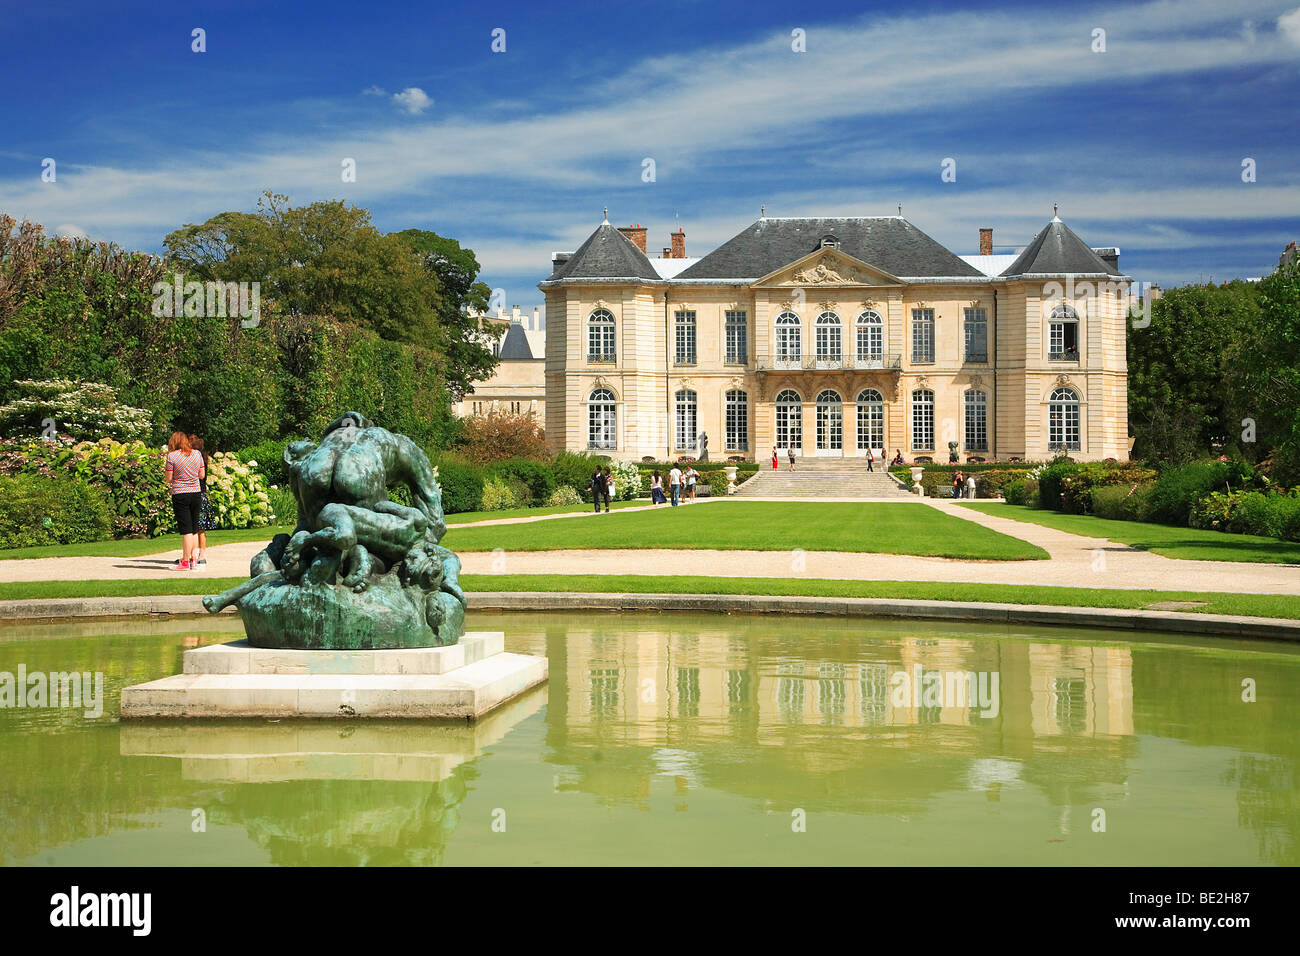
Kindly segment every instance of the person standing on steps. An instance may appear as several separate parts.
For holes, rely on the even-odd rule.
[[[774,445],[772,452],[772,470],[774,471],[778,470],[778,454],[777,449]]]
[[[792,444],[788,449],[788,469],[790,472],[794,472],[795,459],[796,455],[794,446]]]
[[[866,456],[867,472],[874,472],[874,454],[872,449],[869,446],[866,450]]]

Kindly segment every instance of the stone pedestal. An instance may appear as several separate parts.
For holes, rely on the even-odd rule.
[[[440,647],[381,650],[287,650],[252,647],[244,640],[186,651],[183,674],[125,688],[121,700],[121,718],[219,719],[224,718],[295,718],[476,719],[548,679],[548,659],[504,652],[504,634],[500,632],[467,633],[458,644]]]

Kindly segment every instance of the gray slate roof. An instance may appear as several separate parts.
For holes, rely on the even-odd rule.
[[[758,220],[678,276],[682,279],[741,278],[756,279],[769,274],[817,250],[824,236],[833,235],[843,252],[898,277],[983,277],[983,274],[904,219],[893,216],[864,218],[766,218]]]
[[[500,360],[531,360],[535,358],[528,342],[524,327],[519,323],[511,323],[501,344],[499,355]]]
[[[1037,235],[1002,275],[1009,276],[1041,274],[1050,275],[1075,274],[1111,274],[1112,270],[1101,258],[1060,220],[1054,217]]]
[[[550,276],[550,280],[573,278],[640,278],[658,281],[660,277],[647,257],[638,246],[607,222],[598,227],[567,261],[558,267]]]

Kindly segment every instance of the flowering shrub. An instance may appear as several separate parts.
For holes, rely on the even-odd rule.
[[[491,476],[486,479],[483,484],[481,507],[483,511],[497,511],[513,509],[521,506],[519,499],[514,490],[501,477]]]
[[[621,460],[615,460],[610,463],[610,469],[615,481],[616,500],[635,500],[642,491],[642,480],[640,470],[635,462]]]
[[[1268,494],[1256,491],[1212,492],[1196,502],[1191,511],[1189,522],[1192,527],[1300,541],[1300,495],[1294,490],[1288,494]]]
[[[151,416],[147,410],[119,404],[115,388],[104,384],[59,379],[44,381],[20,380],[14,383],[23,389],[25,394],[0,408],[0,432],[12,436],[44,436],[46,432],[45,422],[51,422],[53,432],[77,440],[106,436],[123,442],[145,438],[151,430]]]
[[[254,459],[244,464],[232,453],[218,453],[211,458],[207,467],[208,496],[216,515],[217,528],[225,529],[264,527],[275,521],[265,478],[256,472],[257,463]]]
[[[555,507],[577,505],[583,504],[583,500],[579,493],[571,486],[564,485],[557,488],[546,501],[546,507]]]

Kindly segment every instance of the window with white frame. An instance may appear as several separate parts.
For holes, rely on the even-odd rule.
[[[675,365],[696,365],[696,313],[692,310],[683,310],[675,313]]]
[[[802,400],[798,393],[791,389],[785,389],[777,395],[774,403],[776,431],[775,437],[777,447],[782,449],[791,448],[802,449]]]
[[[588,448],[609,450],[617,448],[617,416],[615,395],[609,389],[599,388],[592,391],[588,400],[588,427],[589,431]]]
[[[604,308],[592,311],[588,324],[588,362],[612,362],[616,361],[615,336],[615,324],[613,314]]]
[[[873,310],[867,310],[859,315],[856,325],[856,357],[859,363],[867,364],[880,362],[883,357],[883,318]]]
[[[934,392],[928,389],[919,389],[912,392],[912,446],[915,451],[934,451]]]
[[[725,315],[725,364],[742,365],[748,363],[747,336],[747,319],[746,312],[741,310],[726,310]]]
[[[1048,358],[1055,361],[1079,361],[1079,327],[1078,316],[1074,309],[1066,305],[1059,305],[1052,310],[1049,317]]]
[[[1080,450],[1080,404],[1078,395],[1073,389],[1062,387],[1052,391],[1049,400],[1049,447],[1053,450]]]
[[[834,311],[824,311],[815,319],[815,358],[820,363],[832,365],[839,363],[842,356],[842,327],[840,317]]]
[[[748,438],[748,395],[742,390],[735,389],[725,392],[725,446],[727,451],[747,451],[749,447]]]
[[[679,389],[675,395],[676,414],[675,419],[676,426],[675,433],[676,443],[675,447],[679,450],[691,449],[695,447],[697,435],[697,395],[695,391],[687,389]]]
[[[984,308],[964,308],[965,361],[971,363],[988,363],[988,330],[987,313]]]
[[[912,363],[933,363],[935,359],[935,313],[933,309],[925,308],[912,309]]]
[[[972,389],[965,392],[965,417],[964,428],[965,448],[967,452],[988,450],[988,440],[987,393],[977,389]]]
[[[801,354],[801,320],[794,312],[786,311],[778,316],[775,323],[776,339],[776,358],[778,363],[784,367],[799,367]]]
[[[861,450],[869,448],[884,448],[884,422],[883,396],[878,390],[869,388],[861,391],[857,397],[857,448]]]

